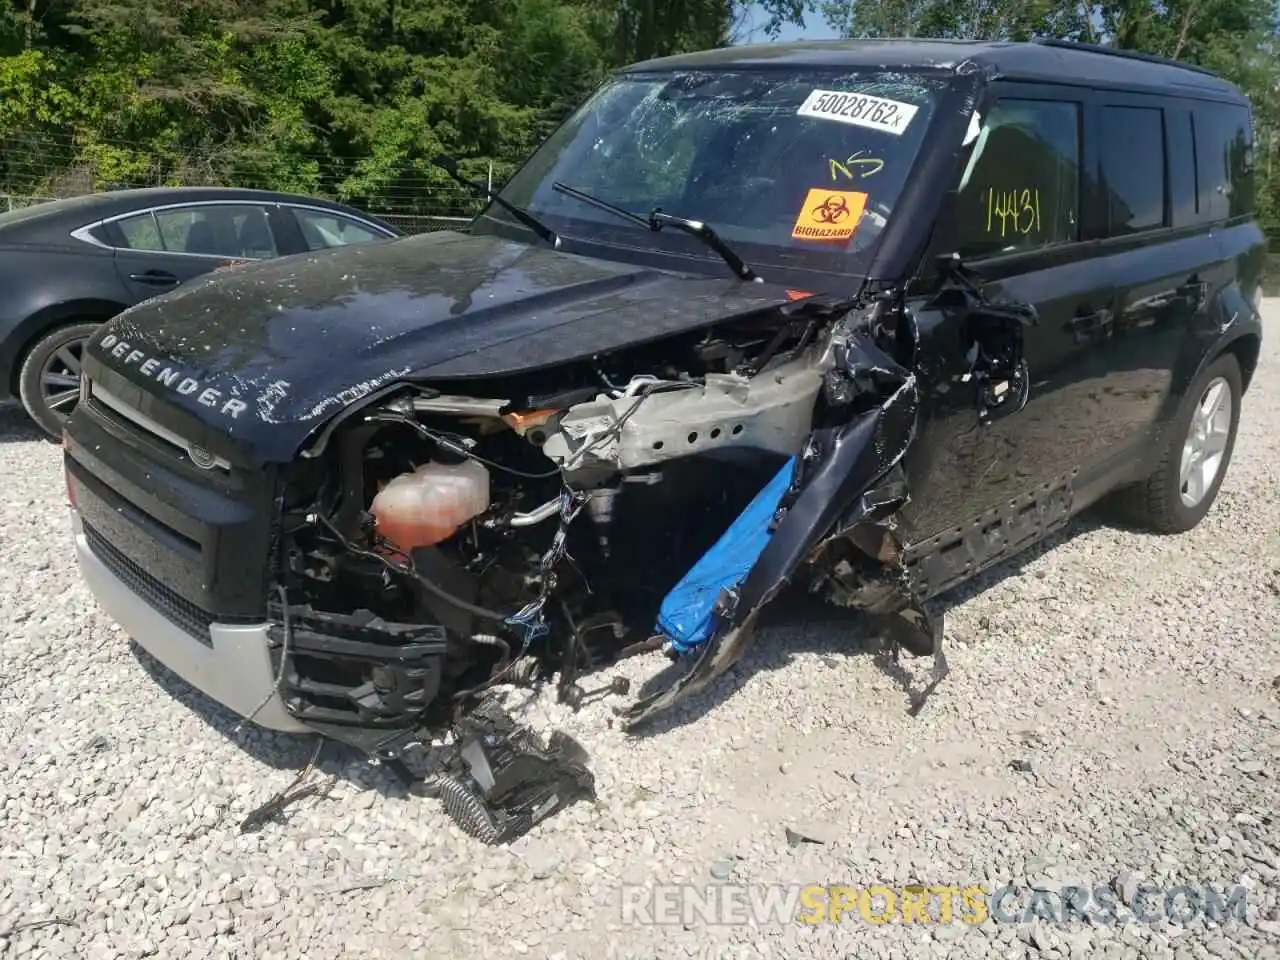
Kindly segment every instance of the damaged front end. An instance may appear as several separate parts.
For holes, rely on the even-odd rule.
[[[633,704],[623,715],[631,730],[703,688],[737,661],[748,645],[760,610],[801,574],[810,591],[877,617],[895,653],[900,647],[918,655],[935,654],[938,680],[946,670],[941,648],[941,623],[929,615],[909,586],[894,516],[907,501],[908,490],[901,462],[915,434],[920,392],[913,368],[918,339],[911,313],[895,309],[887,297],[865,310],[851,310],[831,324],[820,368],[823,374],[822,403],[801,449],[664,600],[658,620],[670,652],[693,660],[691,668],[671,686]]]
[[[901,460],[913,437],[919,400],[914,320],[896,292],[873,300],[837,301],[811,297],[705,329],[528,374],[401,386],[354,407],[327,428],[291,467],[278,498],[274,558],[279,598],[272,637],[281,697],[294,717],[326,735],[398,764],[407,747],[452,727],[456,745],[431,783],[456,821],[488,843],[509,840],[592,787],[581,748],[560,736],[544,748],[494,709],[491,688],[557,676],[561,700],[575,707],[585,699],[580,676],[629,653],[660,646],[692,666],[678,682],[622,711],[624,725],[634,729],[706,685],[740,657],[761,609],[793,582],[879,617],[894,648],[940,656],[939,629],[907,585],[894,518],[908,496]]]

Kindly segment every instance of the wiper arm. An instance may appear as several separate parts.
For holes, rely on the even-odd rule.
[[[749,282],[764,282],[761,278],[725,243],[711,227],[702,222],[666,214],[660,208],[656,208],[645,218],[558,181],[551,186],[554,190],[656,233],[667,227],[678,229],[695,237],[720,256],[741,280]]]
[[[702,222],[666,214],[656,208],[649,216],[653,231],[657,232],[666,226],[670,226],[696,237],[710,249],[717,253],[743,281],[764,282],[761,278],[726,244],[710,226]]]
[[[444,154],[433,158],[433,164],[448,174],[452,179],[476,193],[485,197],[509,213],[522,224],[555,248],[560,248],[560,238],[556,233],[528,212],[504,199],[486,185],[469,179],[460,174],[456,160]]]
[[[632,213],[620,207],[569,186],[561,182],[557,181],[552,184],[552,189],[620,218],[628,220],[645,229],[654,230],[654,226],[648,219]]]

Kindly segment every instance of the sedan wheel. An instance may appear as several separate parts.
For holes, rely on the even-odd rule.
[[[81,323],[58,328],[45,335],[28,352],[20,374],[20,397],[29,415],[47,433],[56,438],[60,437],[63,425],[78,403],[83,348],[99,325],[94,323]]]

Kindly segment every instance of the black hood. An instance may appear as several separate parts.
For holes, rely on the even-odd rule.
[[[201,279],[122,313],[102,329],[89,347],[88,372],[112,382],[122,378],[163,403],[180,407],[220,433],[252,447],[261,459],[289,459],[310,433],[348,404],[401,379],[470,377],[531,370],[693,329],[788,301],[786,290],[772,285],[660,272],[490,237],[444,232],[248,265]]]

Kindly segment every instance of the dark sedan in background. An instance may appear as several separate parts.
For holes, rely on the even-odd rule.
[[[227,188],[162,188],[119,191],[45,203],[0,214],[0,400],[16,396],[39,426],[55,437],[77,401],[81,346],[97,326],[124,309],[219,268],[244,262],[389,239],[399,235],[392,226],[345,206],[321,200],[270,192]]]

